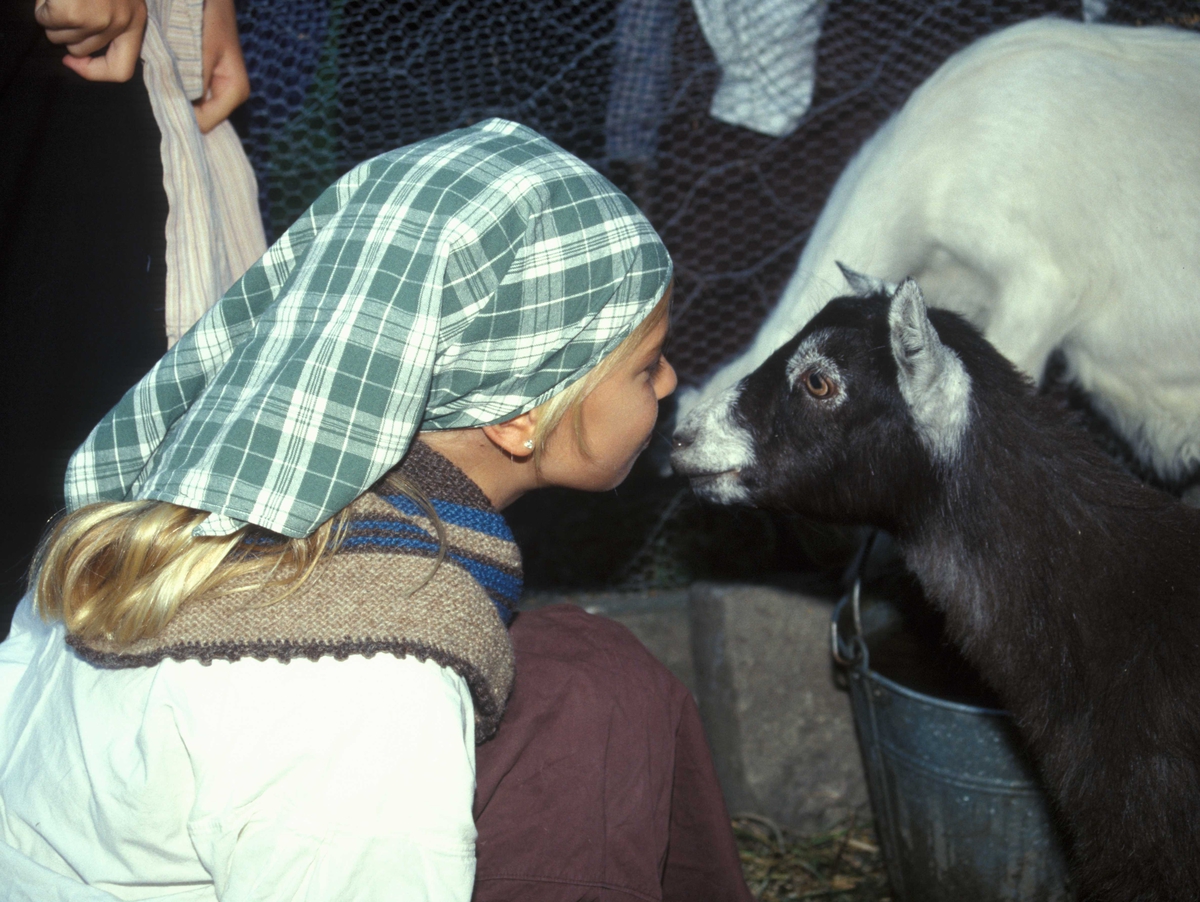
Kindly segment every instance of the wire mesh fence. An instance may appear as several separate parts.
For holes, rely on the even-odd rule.
[[[722,73],[698,21],[692,0],[372,0],[244,0],[238,19],[254,92],[242,122],[246,145],[259,179],[261,206],[270,233],[277,237],[338,175],[375,154],[496,115],[524,122],[592,164],[631,196],[650,218],[674,255],[677,275],[669,355],[683,384],[695,384],[747,343],[781,291],[836,179],[857,148],[950,54],[989,32],[1044,14],[1079,19],[1086,4],[1076,0],[952,0],[909,2],[831,0],[820,24],[812,102],[794,132],[777,138],[718,121],[708,111]],[[838,559],[843,542],[796,523],[749,512],[717,516],[698,507],[680,483],[660,477],[663,445],[617,494],[597,497],[553,492],[532,495],[511,511],[533,586],[646,588],[812,563],[814,546]],[[1170,23],[1200,28],[1194,1],[1109,0],[1106,19],[1134,24]]]

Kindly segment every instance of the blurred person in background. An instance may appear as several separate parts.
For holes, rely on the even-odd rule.
[[[0,569],[0,634],[7,630],[10,611],[23,589],[36,541],[64,504],[61,478],[68,458],[94,423],[265,249],[253,175],[227,116],[250,95],[231,0],[43,0],[2,4],[0,15],[0,292],[4,326],[0,333],[0,431],[4,471],[9,474]]]

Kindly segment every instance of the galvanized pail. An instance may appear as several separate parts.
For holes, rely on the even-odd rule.
[[[1039,782],[1023,752],[1010,715],[1002,710],[948,701],[910,689],[870,669],[870,650],[875,640],[900,628],[902,619],[895,605],[879,601],[859,610],[858,585],[837,605],[832,622],[834,657],[847,668],[852,707],[877,831],[892,887],[900,902],[1053,902],[1071,900],[1064,855]]]

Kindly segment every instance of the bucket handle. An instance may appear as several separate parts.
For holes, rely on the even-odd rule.
[[[869,654],[867,646],[862,637],[862,627],[860,601],[861,589],[861,578],[856,576],[850,590],[838,602],[832,615],[830,626],[831,651],[833,659],[840,665],[866,671],[869,666]],[[853,618],[854,632],[846,640],[840,635],[839,623],[847,603],[851,606]]]
[[[863,635],[860,604],[862,572],[879,534],[879,529],[873,529],[864,539],[843,578],[846,583],[852,579],[849,590],[839,601],[834,610],[831,621],[831,650],[833,659],[840,665],[847,667],[855,666],[864,673],[869,667],[869,654]],[[854,634],[845,642],[839,635],[839,624],[842,613],[847,603],[851,604],[853,616]]]

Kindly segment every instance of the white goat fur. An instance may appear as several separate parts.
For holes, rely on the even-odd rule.
[[[981,40],[949,59],[863,147],[839,178],[783,295],[746,352],[718,371],[701,391],[681,400],[681,413],[737,382],[804,326],[831,298],[848,293],[835,261],[889,281],[918,278],[930,305],[965,314],[1003,354],[1036,380],[1053,350],[1061,347],[1072,378],[1140,458],[1166,479],[1177,479],[1200,466],[1200,35],[1168,28],[1131,28],[1042,19],[1017,25]]]

